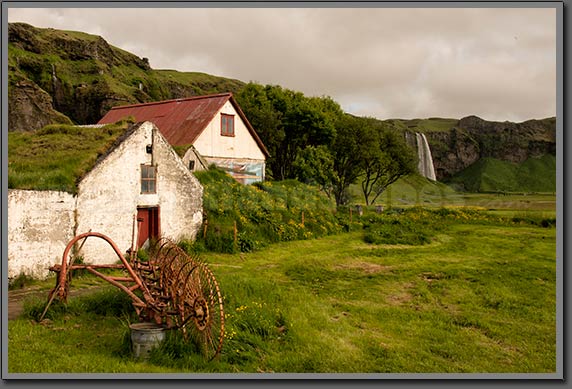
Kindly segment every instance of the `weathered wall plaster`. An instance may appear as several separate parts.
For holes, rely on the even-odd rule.
[[[45,191],[8,190],[8,279],[14,278],[21,274],[25,274],[37,278],[45,278],[49,273],[48,268],[57,263],[61,263],[63,251],[68,241],[74,237],[74,214],[76,203],[76,198],[67,192]]]

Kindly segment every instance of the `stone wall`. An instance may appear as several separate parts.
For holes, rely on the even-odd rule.
[[[67,192],[43,191],[8,190],[8,278],[11,279],[21,274],[25,274],[35,278],[45,278],[49,273],[49,267],[62,261],[62,255],[66,245],[74,236],[76,198]]]

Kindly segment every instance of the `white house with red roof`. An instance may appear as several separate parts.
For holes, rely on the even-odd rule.
[[[264,180],[265,164],[269,153],[231,93],[224,93],[147,103],[113,107],[97,124],[113,123],[131,116],[137,121],[152,121],[170,144],[182,154],[183,162],[192,170],[199,170],[204,168],[203,164],[214,164],[227,171],[240,182],[248,184]]]

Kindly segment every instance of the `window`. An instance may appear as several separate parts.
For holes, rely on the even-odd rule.
[[[151,165],[141,165],[141,193],[144,194],[156,193],[156,167]]]
[[[193,171],[195,167],[195,162],[194,160],[190,160],[189,163],[189,170]]]
[[[234,115],[222,114],[221,115],[221,135],[224,136],[234,136]]]

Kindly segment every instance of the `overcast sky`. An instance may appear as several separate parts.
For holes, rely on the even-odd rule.
[[[331,96],[346,112],[383,119],[392,118],[462,117],[474,114],[488,120],[519,121],[556,115],[556,10],[548,8],[453,8],[449,9],[411,8],[333,8],[199,9],[195,8],[147,9],[97,9],[75,8],[60,9],[8,8],[8,22],[27,22],[35,26],[80,31],[100,35],[111,44],[148,59],[152,68],[202,72],[242,80],[283,86],[313,96]]]

